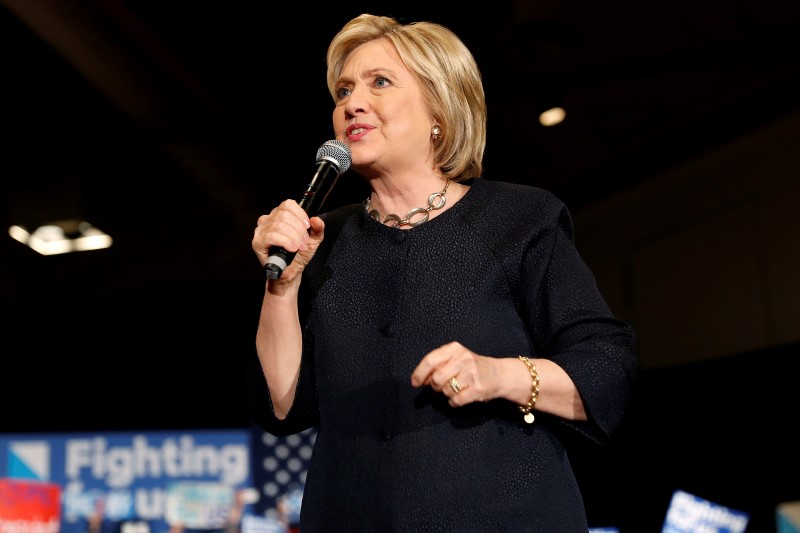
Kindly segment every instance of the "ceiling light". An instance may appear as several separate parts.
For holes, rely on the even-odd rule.
[[[553,126],[558,124],[562,122],[565,118],[566,114],[565,110],[561,107],[553,107],[548,109],[540,114],[539,117],[540,124],[544,126]]]
[[[9,235],[19,242],[28,246],[35,251],[43,255],[51,255],[108,248],[112,243],[112,238],[100,230],[94,227],[88,222],[75,219],[69,219],[40,226],[32,231],[21,225],[14,225],[9,228]]]

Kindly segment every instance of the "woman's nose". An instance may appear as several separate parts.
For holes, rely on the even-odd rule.
[[[369,91],[363,88],[354,87],[347,99],[345,107],[345,112],[350,116],[366,113],[370,109],[369,98]]]

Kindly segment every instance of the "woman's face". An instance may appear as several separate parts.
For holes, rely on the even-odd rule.
[[[349,144],[352,154],[352,168],[368,176],[383,173],[398,173],[404,170],[417,168],[422,164],[433,167],[433,147],[431,141],[432,120],[426,106],[417,80],[405,66],[390,41],[386,39],[379,39],[362,45],[354,50],[345,63],[336,86],[336,104],[333,114],[333,124],[337,139]]]

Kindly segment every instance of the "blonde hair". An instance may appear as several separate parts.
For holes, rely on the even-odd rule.
[[[441,126],[442,132],[434,146],[434,157],[444,176],[459,181],[472,177],[480,177],[483,172],[483,159],[486,141],[486,105],[481,75],[473,55],[456,34],[444,26],[429,22],[400,23],[394,18],[362,13],[345,24],[332,40],[327,51],[327,84],[332,97],[336,100],[336,82],[349,55],[359,46],[374,40],[385,38],[392,42],[404,64],[413,72],[420,84],[428,109],[436,124]]]

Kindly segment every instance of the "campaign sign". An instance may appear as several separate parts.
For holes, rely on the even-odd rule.
[[[776,506],[776,517],[777,533],[800,533],[800,501],[782,502]]]
[[[674,492],[661,533],[743,533],[749,520],[749,514],[734,510],[679,490]]]
[[[0,478],[0,533],[58,533],[60,517],[60,487],[56,484],[37,481],[8,479]]]
[[[225,527],[228,523],[228,518],[234,503],[234,490],[230,487],[210,482],[180,482],[171,484],[168,489],[166,519],[169,524],[194,529],[213,529]]]
[[[146,522],[152,533],[167,533],[169,526],[166,521],[168,487],[175,482],[212,482],[231,489],[251,486],[250,449],[250,433],[246,431],[214,431],[115,432],[102,434],[11,435],[0,437],[0,477],[34,480],[54,483],[61,488],[61,533],[85,533],[90,523],[102,522],[101,533],[118,531],[121,523]]]

